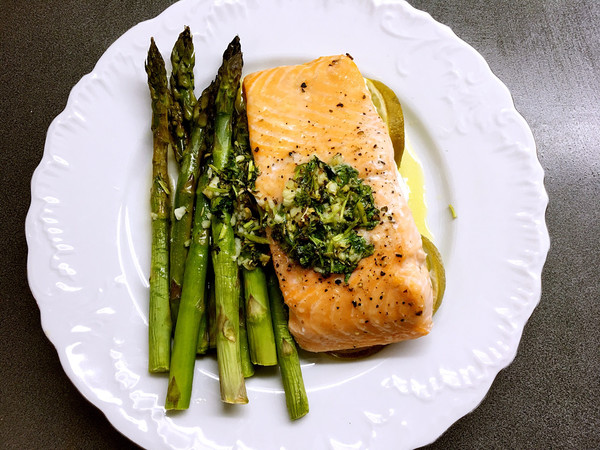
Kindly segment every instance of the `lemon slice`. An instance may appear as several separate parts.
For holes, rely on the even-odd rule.
[[[404,121],[402,109],[400,102],[393,90],[380,81],[370,79],[366,79],[366,84],[371,94],[372,101],[378,113],[387,126],[394,149],[395,161],[399,168],[405,148]],[[433,293],[433,313],[435,313],[441,305],[446,285],[445,270],[440,252],[430,239],[421,234],[424,252],[426,253],[426,261],[432,283]]]
[[[422,238],[423,248],[426,253],[426,261],[432,283],[433,293],[433,313],[435,313],[441,305],[446,285],[445,269],[442,260],[441,254],[435,245],[425,236],[421,236]]]
[[[393,90],[380,81],[370,79],[366,79],[366,83],[371,95],[373,103],[379,114],[387,126],[394,150],[394,158],[398,168],[400,166],[405,145],[404,124],[404,118],[400,102]]]

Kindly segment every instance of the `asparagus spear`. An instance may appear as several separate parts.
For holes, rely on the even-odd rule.
[[[176,101],[173,101],[169,112],[170,124],[170,131],[174,141],[173,150],[177,164],[180,165],[188,139],[188,135],[183,123],[183,115],[180,104]]]
[[[215,296],[214,275],[214,271],[211,264],[210,271],[209,283],[207,287],[208,291],[208,312],[207,316],[208,324],[208,336],[209,349],[216,349],[217,324],[216,315],[216,303]]]
[[[172,67],[171,80],[171,86],[174,98],[181,106],[181,110],[183,115],[183,122],[187,132],[191,131],[195,105],[197,100],[194,93],[194,76],[193,71],[195,63],[195,58],[193,40],[191,35],[190,28],[186,26],[184,30],[179,36],[174,46],[171,56]]]
[[[179,307],[181,312],[175,328],[169,383],[165,405],[165,409],[188,409],[190,401],[194,367],[202,318],[206,315],[205,298],[206,275],[209,262],[209,242],[211,213],[209,204],[203,193],[208,183],[208,175],[205,171],[197,185],[192,237],[183,275],[183,285]],[[210,123],[212,118],[214,82],[203,93],[194,110],[193,125],[189,149],[198,147],[196,159],[206,150],[212,128]],[[188,165],[186,152],[182,169]]]
[[[205,299],[205,290],[209,251],[210,211],[208,202],[202,193],[202,181],[200,181],[196,203],[192,241],[187,258],[180,307],[180,316],[176,324],[174,338],[168,389],[165,405],[165,409],[188,409],[190,401],[196,352],[200,328],[201,318],[206,314]]]
[[[196,355],[202,355],[207,353],[209,349],[209,324],[210,292],[210,288],[212,276],[212,271],[210,259],[210,250],[209,248],[208,257],[208,266],[204,294],[205,311],[200,318],[198,337],[196,349]],[[210,209],[210,204],[208,202],[209,207]]]
[[[218,331],[216,340],[220,382],[222,400],[227,403],[248,403],[243,373],[241,367],[239,337],[239,298],[240,286],[233,229],[231,223],[231,200],[227,196],[213,195],[220,189],[213,186],[211,198],[213,251],[212,249],[212,259],[215,276],[215,297]],[[223,63],[218,72],[217,78],[219,85],[216,97],[215,131],[212,157],[215,174],[210,186],[219,182],[219,175],[227,171],[233,162],[232,136],[232,122],[235,98],[239,85],[243,63],[239,39],[237,36],[228,46],[223,56]]]
[[[242,269],[244,283],[246,324],[251,360],[254,364],[266,366],[277,365],[277,355],[267,287],[266,277],[262,267],[258,267],[252,270]]]
[[[169,127],[168,111],[171,101],[167,85],[167,79],[164,61],[152,38],[145,67],[148,77],[148,84],[150,89],[152,109],[153,155],[152,163],[153,169],[153,180],[151,190],[152,241],[151,254],[149,311],[149,372],[168,372],[170,360],[170,343],[172,327],[169,305],[169,250],[170,192],[167,166],[168,162],[168,150],[172,143]]]
[[[262,265],[268,261],[268,250],[264,227],[261,219],[263,214],[260,210],[252,193],[254,189],[254,183],[258,172],[255,168],[249,142],[246,112],[242,104],[239,109],[235,122],[234,146],[236,155],[237,170],[235,187],[237,195],[234,206],[236,225],[236,237],[240,240],[241,248],[238,263],[243,266],[242,273],[244,284],[244,296],[246,316],[246,324],[251,360],[253,364],[268,366],[277,365],[277,357],[267,289],[266,277]]]
[[[250,351],[248,340],[246,324],[246,314],[243,293],[240,294],[239,311],[240,331],[239,333],[240,337],[239,341],[240,345],[242,371],[244,378],[248,378],[255,374],[254,367],[251,360]]]
[[[206,89],[201,98],[201,102],[205,103],[204,107],[196,108],[196,99],[194,93],[193,69],[194,65],[194,49],[189,27],[186,27],[177,40],[171,54],[172,69],[171,82],[171,91],[177,105],[173,109],[173,118],[178,116],[175,112],[179,109],[183,114],[183,123],[178,123],[179,133],[189,133],[189,141],[183,150],[175,193],[174,206],[174,218],[171,232],[170,265],[170,304],[173,323],[177,321],[185,264],[192,226],[194,198],[199,172],[200,150],[205,138],[206,126],[206,105],[212,102],[212,87]],[[180,129],[184,124],[187,129]]]
[[[215,275],[215,297],[217,328],[216,344],[222,400],[227,403],[248,403],[241,363],[239,340],[239,296],[240,284],[237,264],[235,260],[235,249],[233,231],[230,225],[225,220],[213,219],[212,233],[214,249],[212,253],[212,258]]]
[[[287,407],[290,418],[293,420],[300,418],[307,414],[309,409],[307,396],[303,381],[299,359],[296,345],[289,331],[287,314],[275,271],[270,269],[268,279],[269,296],[271,307],[280,370],[285,393]]]

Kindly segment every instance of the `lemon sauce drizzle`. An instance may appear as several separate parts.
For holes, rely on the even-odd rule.
[[[412,212],[415,223],[420,233],[433,241],[433,236],[427,221],[427,205],[425,197],[425,180],[423,166],[414,149],[408,140],[405,140],[405,148],[402,157],[401,165],[399,168],[400,173],[408,189],[408,196],[407,200],[409,208]]]

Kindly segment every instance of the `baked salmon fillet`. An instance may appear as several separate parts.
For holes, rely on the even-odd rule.
[[[363,77],[350,56],[340,55],[319,58],[306,64],[278,67],[247,75],[242,83],[246,102],[250,141],[256,166],[261,171],[256,181],[257,199],[262,206],[280,204],[286,182],[293,177],[296,166],[308,162],[314,155],[328,164],[336,154],[358,171],[365,184],[372,188],[374,200],[380,211],[380,222],[372,230],[359,232],[374,246],[373,254],[362,259],[346,283],[343,275],[324,276],[309,268],[303,268],[286,254],[275,240],[271,239],[270,249],[284,299],[289,308],[289,328],[301,348],[314,352],[335,351],[362,348],[393,343],[426,335],[432,327],[433,298],[431,282],[419,233],[402,192],[399,175],[394,162],[394,150],[385,125],[375,108]]]

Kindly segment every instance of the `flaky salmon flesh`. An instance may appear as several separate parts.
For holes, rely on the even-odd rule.
[[[289,328],[301,348],[314,352],[337,351],[389,344],[426,335],[432,327],[433,298],[431,282],[419,233],[402,192],[400,176],[394,162],[394,150],[385,125],[374,107],[363,77],[350,55],[320,57],[306,64],[278,67],[247,75],[243,82],[247,111],[250,141],[256,166],[261,170],[256,182],[257,200],[264,205],[281,203],[286,182],[293,177],[296,166],[307,162],[314,156],[328,163],[339,153],[345,162],[359,171],[359,175],[372,189],[375,202],[380,211],[380,223],[371,230],[360,233],[375,246],[373,254],[362,259],[346,283],[342,274],[324,277],[310,268],[304,268],[286,255],[275,240],[270,243],[272,257],[284,299],[289,308]]]

